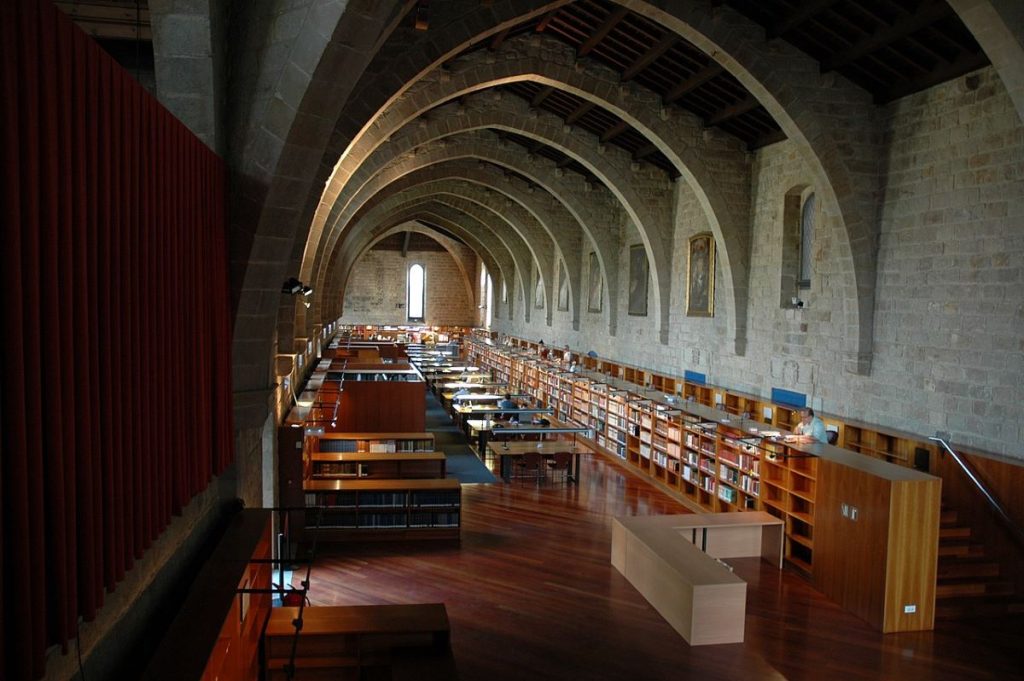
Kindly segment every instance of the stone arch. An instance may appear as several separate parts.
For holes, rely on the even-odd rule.
[[[1024,70],[1021,66],[1024,62],[1024,4],[1016,0],[948,0],[948,2],[984,50],[1011,97],[1020,119],[1024,123]]]
[[[494,166],[466,163],[447,164],[439,179],[433,179],[438,173],[417,171],[386,187],[384,191],[400,191],[417,185],[416,194],[431,193],[437,196],[458,196],[457,201],[470,201],[493,214],[490,219],[507,222],[530,241],[540,245],[539,251],[533,251],[536,260],[545,273],[545,297],[547,302],[554,302],[554,292],[547,290],[553,286],[547,278],[553,278],[558,259],[562,254],[549,246],[550,239],[537,226],[531,229],[525,226],[530,220],[542,222],[547,214],[545,207],[535,205],[543,195],[537,191],[531,194],[510,182],[503,182],[507,177],[494,175]],[[578,296],[582,288],[580,281],[580,265],[578,257],[567,269],[574,313],[573,324],[575,330],[579,329]],[[453,206],[484,221],[488,219],[478,214],[478,210],[468,203]],[[342,235],[334,250],[344,250],[346,241],[353,233],[353,228]],[[553,305],[546,307],[547,324],[551,325],[553,318]],[[579,254],[578,243],[571,251]],[[500,186],[500,190],[493,191],[488,188]]]
[[[852,267],[835,272],[838,280],[847,280],[843,314],[847,331],[844,335],[845,369],[857,373],[870,372],[877,239],[878,139],[871,134],[877,114],[867,94],[835,74],[820,74],[816,61],[779,40],[766,47],[763,29],[726,7],[718,7],[711,13],[701,0],[619,0],[622,5],[669,28],[699,47],[740,80],[779,122],[820,181],[823,201],[840,237],[839,258],[851,258]],[[440,61],[434,55],[450,58],[459,53],[456,39],[442,44],[416,45],[407,62],[409,69],[426,64],[383,99],[376,93],[375,98],[362,98],[358,107],[368,115],[358,117],[365,122],[385,113],[384,101],[395,102],[399,89],[405,95],[411,83],[428,75]],[[496,26],[478,32],[471,44],[502,30]],[[349,128],[346,145],[361,134]],[[842,115],[834,115],[836,102],[843,102]],[[373,121],[359,128],[365,132]],[[371,101],[382,105],[372,109]]]
[[[405,204],[383,216],[377,226],[364,234],[365,240],[358,245],[359,254],[363,253],[381,233],[393,230],[399,225],[427,218],[461,238],[478,255],[490,271],[499,272],[505,277],[505,272],[510,272],[514,266],[513,262],[508,252],[484,243],[459,222],[453,222],[450,216],[434,212],[434,206],[429,202],[422,202],[415,204]],[[325,301],[325,306],[329,313],[339,317],[344,310],[344,291],[354,263],[358,261],[357,256],[348,267],[335,269],[332,277],[328,280],[331,285],[329,299]],[[422,229],[430,230],[429,226]]]
[[[618,0],[619,4],[668,28],[694,44],[731,73],[770,113],[796,147],[815,177],[825,209],[837,222],[841,240],[839,257],[850,257],[851,272],[837,272],[839,280],[847,280],[843,314],[846,328],[844,368],[851,373],[870,374],[876,268],[880,141],[875,133],[878,114],[869,94],[836,74],[822,74],[817,61],[781,40],[766,44],[763,28],[728,7],[719,7],[711,12],[698,0]],[[843,108],[840,114],[834,113],[839,102]]]
[[[419,153],[389,167],[387,171],[378,175],[372,183],[360,191],[364,198],[351,203],[343,217],[347,223],[358,209],[359,203],[404,175],[424,167],[462,158],[481,159],[509,168],[537,183],[557,198],[585,229],[594,244],[601,265],[605,283],[611,293],[616,291],[618,281],[615,266],[618,256],[618,234],[594,232],[589,226],[607,223],[609,215],[613,215],[619,208],[614,202],[606,200],[600,191],[592,191],[585,202],[573,191],[566,191],[567,174],[555,170],[553,162],[540,159],[530,160],[521,153],[499,143],[496,136],[482,133],[474,136],[460,135],[452,142],[421,149]],[[609,327],[613,336],[616,312],[613,306],[609,306]],[[502,178],[494,177],[492,186],[502,187],[506,181]],[[325,250],[327,254],[338,248],[334,243],[328,243]]]
[[[672,219],[671,184],[666,180],[661,180],[652,174],[642,183],[627,152],[618,148],[595,149],[590,133],[570,129],[554,115],[529,115],[527,103],[517,99],[511,106],[497,107],[491,111],[491,128],[506,130],[543,142],[572,157],[584,165],[600,179],[616,198],[639,233],[647,254],[653,286],[654,308],[658,310],[657,325],[663,343],[667,343],[671,308],[672,236]],[[444,146],[455,146],[464,143],[464,135],[456,135],[453,142]],[[413,158],[418,161],[430,153],[424,150]],[[340,217],[334,232],[345,227]],[[387,177],[387,173],[380,173],[377,178]],[[508,111],[516,107],[520,111]]]
[[[336,73],[361,74],[372,58],[378,37],[385,34],[394,8],[371,0],[352,0],[347,3],[319,3],[296,22],[293,34],[272,45],[256,30],[239,37],[236,68],[227,95],[235,105],[227,129],[239,131],[238,138],[225,146],[230,150],[229,165],[233,170],[230,233],[232,266],[230,280],[235,317],[233,345],[233,383],[236,427],[261,427],[266,414],[275,338],[290,350],[291,337],[275,336],[280,286],[294,260],[289,259],[289,247],[306,235],[328,173],[320,164],[333,127],[355,86],[355,77],[337,83]],[[276,5],[286,6],[285,0],[274,0]]]
[[[618,209],[610,196],[602,200],[600,192],[592,192],[593,197],[584,202],[573,192],[567,192],[568,174],[554,170],[551,161],[546,171],[539,160],[533,164],[525,163],[523,155],[497,143],[493,135],[487,135],[476,146],[476,156],[461,156],[471,161],[448,160],[444,155],[430,156],[419,154],[409,159],[416,166],[397,170],[391,175],[378,176],[375,182],[363,189],[366,202],[377,192],[385,189],[389,183],[401,183],[408,172],[421,172],[422,168],[442,164],[447,168],[458,168],[462,179],[473,183],[491,186],[515,202],[524,206],[545,225],[596,225]],[[617,283],[615,265],[617,261],[618,235],[606,230],[588,229],[588,234],[597,236],[593,241],[603,267],[608,262],[608,267],[604,269],[606,286],[613,292]],[[557,185],[566,200],[560,202],[547,192],[532,191],[521,181],[506,174],[495,164],[505,165],[532,179]],[[579,269],[575,268],[570,272],[577,298],[582,288]],[[340,248],[346,236],[337,234],[339,241],[327,245],[324,258]],[[495,152],[483,157],[489,163],[482,165],[476,162],[485,143]],[[614,335],[615,310],[611,305],[610,332]],[[353,216],[359,209],[357,203],[348,206]],[[444,176],[448,176],[451,170],[444,170]],[[346,214],[346,219],[351,222],[353,218]],[[574,308],[578,316],[579,304]]]
[[[412,232],[423,234],[438,242],[453,259],[462,276],[463,283],[469,300],[475,300],[474,288],[472,281],[473,277],[467,272],[460,255],[454,247],[451,240],[419,222],[407,222],[395,226],[378,236],[356,256],[355,263],[366,252],[379,242],[395,233]],[[473,249],[477,256],[483,258],[482,254]]]
[[[474,219],[483,227],[487,229],[510,251],[518,269],[528,271],[534,260],[550,265],[551,247],[542,241],[536,241],[537,234],[523,229],[514,217],[489,205],[487,199],[475,196],[471,190],[461,196],[469,200],[460,203],[456,198],[447,200],[450,207]],[[373,219],[368,216],[380,205],[388,203],[396,195],[436,198],[439,189],[435,187],[427,188],[417,187],[425,182],[423,175],[413,173],[396,182],[388,184],[369,198],[354,220],[354,229],[347,230],[338,246],[333,249],[329,257],[334,258],[339,253],[345,254],[349,249],[346,245],[354,239],[358,240],[362,226],[373,226]],[[350,264],[352,258],[346,258]]]
[[[639,130],[673,162],[694,193],[719,244],[722,273],[733,302],[726,321],[736,354],[745,354],[750,248],[746,208],[749,204],[750,164],[738,141],[721,134],[707,134],[698,118],[662,107],[658,95],[633,84],[621,86],[618,74],[593,62],[578,64],[574,50],[555,39],[533,35],[506,41],[498,53],[471,53],[448,63],[442,72],[425,76],[354,142],[335,179],[346,182],[330,215],[328,224],[368,177],[393,157],[430,140],[474,127],[500,127],[492,118],[500,117],[509,130],[520,125],[504,110],[481,112],[466,104],[486,97],[475,92],[521,79],[563,89],[609,110]],[[530,120],[542,115],[520,102],[520,111]],[[434,106],[461,97],[458,104],[437,111]],[[713,173],[701,157],[713,157]],[[415,126],[410,122],[426,113]],[[553,125],[563,125],[557,117]],[[320,231],[314,228],[311,239]]]

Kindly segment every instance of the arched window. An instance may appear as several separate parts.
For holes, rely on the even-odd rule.
[[[811,288],[812,262],[811,258],[816,209],[816,195],[812,192],[805,199],[802,206],[800,230],[800,265],[798,279],[798,288]]]
[[[408,271],[407,294],[407,299],[408,321],[422,322],[424,318],[425,284],[425,270],[423,266],[419,264],[412,264]]]

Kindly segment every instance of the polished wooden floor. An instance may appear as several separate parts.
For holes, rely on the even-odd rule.
[[[355,604],[445,602],[451,621],[453,650],[461,679],[491,681],[533,679],[592,680],[735,679],[957,679],[1024,679],[1024,624],[1023,620],[940,622],[935,632],[882,635],[826,600],[790,568],[781,572],[756,559],[731,560],[737,574],[749,583],[745,643],[691,648],[610,564],[610,523],[612,516],[678,513],[685,509],[661,492],[603,456],[584,456],[581,485],[541,487],[529,484],[464,485],[461,546],[391,544],[321,547],[311,579],[312,604]]]

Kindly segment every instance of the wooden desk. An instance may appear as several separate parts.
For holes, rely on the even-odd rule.
[[[759,555],[781,567],[783,521],[766,513],[723,513],[662,516],[621,517],[613,519],[611,562],[690,645],[743,642],[744,637],[746,585],[719,558]],[[709,549],[706,553],[699,548],[702,544]]]
[[[493,443],[487,446],[488,453],[499,460],[499,467],[501,476],[507,483],[511,479],[511,462],[515,459],[529,453],[537,453],[548,458],[559,452],[568,452],[573,455],[568,474],[568,480],[578,484],[580,468],[580,457],[582,448],[576,447],[574,441],[564,440],[554,440],[552,441],[524,442],[520,441],[512,442]]]

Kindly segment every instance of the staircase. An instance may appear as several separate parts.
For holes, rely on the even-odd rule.
[[[969,617],[984,617],[1014,613],[1024,613],[1024,600],[1015,594],[1012,582],[1002,578],[999,563],[987,555],[984,546],[972,540],[971,528],[960,523],[956,511],[944,506],[941,513],[936,596],[936,619],[961,619]]]

